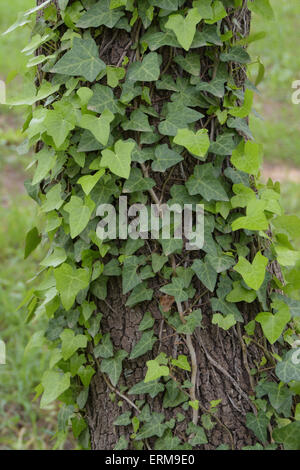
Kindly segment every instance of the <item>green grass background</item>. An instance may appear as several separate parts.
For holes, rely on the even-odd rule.
[[[18,156],[17,147],[22,141],[21,128],[22,117],[19,111],[11,111],[1,106],[0,111],[0,309],[0,339],[5,340],[7,347],[7,366],[0,366],[0,449],[49,449],[53,444],[57,406],[53,405],[44,411],[39,410],[38,404],[33,402],[34,388],[38,383],[48,359],[47,351],[37,348],[24,355],[26,345],[33,334],[44,327],[42,321],[35,321],[31,326],[25,325],[25,311],[16,309],[31,284],[27,281],[36,275],[38,262],[42,255],[43,247],[27,260],[23,259],[25,233],[36,224],[37,210],[34,203],[24,194],[23,182],[26,177],[25,169],[29,161],[27,156]],[[266,76],[259,88],[261,94],[255,98],[255,109],[264,120],[251,116],[251,126],[256,139],[264,144],[267,167],[266,174],[274,168],[283,168],[290,167],[293,174],[300,168],[300,107],[291,103],[292,90],[291,85],[294,80],[300,79],[300,55],[298,51],[298,39],[300,27],[300,0],[271,0],[276,18],[271,23],[257,16],[253,17],[252,32],[266,31],[267,37],[251,45],[250,50],[253,57],[259,56],[266,66]],[[11,34],[0,38],[0,78],[4,79],[25,70],[26,58],[20,52],[29,40],[29,31],[18,30]],[[0,0],[0,32],[5,31],[15,20],[18,12],[26,10],[34,5],[34,0]],[[283,181],[282,191],[287,212],[300,214],[300,183]],[[10,87],[19,87],[19,81]]]

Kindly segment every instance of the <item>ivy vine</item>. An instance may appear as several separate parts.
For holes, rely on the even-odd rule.
[[[212,323],[225,330],[235,327],[243,348],[245,363],[255,396],[251,397],[241,390],[253,409],[246,417],[247,425],[257,438],[255,449],[300,449],[300,366],[296,350],[300,329],[300,254],[291,243],[299,235],[300,219],[284,215],[280,202],[280,185],[269,180],[265,186],[259,179],[263,150],[253,139],[247,123],[257,85],[262,73],[260,62],[257,83],[245,79],[245,71],[251,59],[245,47],[250,39],[239,30],[238,22],[249,9],[268,18],[272,16],[269,0],[194,0],[81,0],[49,0],[20,16],[9,31],[30,23],[34,31],[25,51],[28,55],[29,85],[21,96],[6,101],[9,106],[26,105],[28,109],[23,131],[27,135],[21,151],[35,148],[33,180],[26,182],[27,192],[39,205],[46,222],[43,234],[35,227],[26,236],[26,257],[42,242],[50,241],[49,253],[41,263],[40,285],[30,290],[23,303],[27,308],[27,321],[44,314],[49,320],[46,333],[34,337],[32,343],[46,340],[52,351],[49,367],[36,390],[43,408],[58,398],[63,404],[59,413],[56,447],[64,440],[70,422],[82,448],[89,448],[89,434],[84,412],[91,380],[96,373],[101,373],[113,400],[118,399],[127,403],[130,409],[118,417],[114,425],[130,429],[130,442],[123,435],[114,449],[145,448],[166,449],[194,449],[208,442],[207,434],[217,423],[224,427],[218,416],[219,399],[212,401],[206,410],[198,399],[196,387],[197,361],[193,342],[202,323],[201,303],[194,285],[195,278],[211,296]],[[184,253],[183,241],[159,239],[149,252],[145,251],[146,241],[142,239],[101,241],[95,233],[99,218],[95,212],[100,203],[115,203],[122,193],[132,202],[205,204],[205,243],[188,265],[177,263],[178,256]],[[109,333],[103,334],[97,301],[107,299],[107,282],[113,277],[121,278],[127,307],[131,308],[156,298],[151,282],[155,277],[161,280],[157,307],[165,321],[184,342],[186,353],[171,357],[162,352],[146,363],[147,371],[144,379],[128,390],[118,386],[123,362],[145,356],[159,340],[154,330],[155,320],[148,310],[139,325],[140,338],[130,352],[115,348]],[[255,370],[247,367],[247,347],[256,342],[254,331],[261,326],[265,341],[258,344],[264,357]],[[153,412],[141,397],[146,395],[153,399],[160,394],[165,409],[181,406],[182,411],[169,421],[163,413]],[[108,64],[105,53],[122,33],[127,39],[115,61]],[[245,325],[241,305],[259,303],[261,312]],[[176,423],[186,422],[184,437],[176,435]],[[270,274],[270,265],[281,264],[282,275]],[[185,178],[185,165],[192,169]],[[270,380],[270,369],[277,378]],[[176,174],[178,183],[171,179]],[[233,447],[231,432],[227,429]]]

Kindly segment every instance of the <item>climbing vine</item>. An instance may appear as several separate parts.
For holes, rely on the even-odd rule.
[[[22,146],[24,154],[34,147],[32,180],[25,183],[28,193],[38,204],[45,221],[43,233],[35,227],[27,234],[25,256],[29,255],[40,243],[49,244],[49,252],[41,264],[39,286],[30,290],[22,305],[27,307],[27,322],[42,314],[48,318],[48,329],[33,336],[32,346],[46,342],[52,350],[49,366],[36,390],[43,409],[58,398],[62,404],[58,415],[57,447],[64,441],[70,424],[81,446],[89,449],[89,431],[85,418],[90,382],[99,373],[109,389],[111,399],[129,406],[113,424],[124,430],[114,449],[198,449],[209,442],[209,433],[217,424],[226,429],[229,443],[220,448],[234,448],[233,435],[218,416],[218,398],[205,408],[197,394],[197,357],[194,346],[202,326],[202,299],[208,296],[212,323],[219,329],[236,331],[252,391],[244,392],[231,376],[231,381],[252,408],[245,419],[256,440],[255,449],[300,449],[300,360],[297,347],[300,329],[300,253],[292,244],[300,229],[300,219],[284,215],[280,203],[280,185],[269,180],[265,186],[259,181],[263,147],[254,141],[247,122],[264,68],[257,60],[258,74],[251,81],[245,77],[251,59],[246,49],[249,39],[242,26],[249,21],[248,9],[269,19],[273,15],[269,0],[109,0],[47,1],[20,16],[10,30],[30,24],[33,29],[31,41],[23,51],[28,55],[28,85],[23,95],[7,101],[10,106],[26,105],[28,109],[24,129],[26,140]],[[204,204],[204,248],[186,254],[183,239],[120,239],[104,241],[97,237],[98,205],[108,203],[115,204],[123,193],[131,203]],[[102,332],[99,301],[106,302],[111,278],[120,278],[128,309],[156,299],[159,315],[181,342],[181,352],[172,357],[156,348],[161,340],[152,312],[146,311],[139,326],[139,339],[129,352],[115,347],[110,334]],[[142,380],[129,388],[119,385],[125,363],[145,356],[146,373]],[[262,354],[255,367],[249,367],[248,348],[254,344]],[[108,63],[107,53],[115,44],[117,37],[124,38],[122,46]],[[165,413],[151,410],[151,400],[160,395]],[[207,359],[222,373],[227,374],[206,350]],[[245,323],[244,306],[255,314]],[[174,417],[170,417],[168,409],[181,408]],[[179,422],[183,431],[176,433]]]

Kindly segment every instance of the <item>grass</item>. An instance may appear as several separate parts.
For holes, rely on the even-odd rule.
[[[39,382],[48,359],[48,352],[45,350],[33,349],[24,355],[25,348],[32,335],[45,327],[44,322],[40,320],[30,325],[25,324],[25,311],[17,308],[29,288],[28,280],[34,277],[37,271],[38,262],[42,257],[42,248],[28,259],[24,261],[24,238],[27,231],[36,225],[37,213],[36,205],[24,193],[23,182],[25,178],[24,168],[28,163],[28,157],[18,155],[17,147],[23,140],[21,129],[22,116],[18,110],[11,111],[1,106],[0,111],[0,282],[0,338],[6,342],[7,364],[0,367],[0,449],[51,449],[53,445],[52,439],[55,429],[57,410],[56,404],[44,411],[39,410],[39,404],[32,401],[34,396],[34,389]],[[11,34],[0,38],[0,78],[8,81],[17,73],[23,73],[25,69],[26,59],[20,51],[29,40],[29,31],[18,30]],[[35,4],[34,0],[0,0],[1,11],[5,13],[0,16],[0,33],[6,30],[16,19],[17,13],[31,8]],[[16,81],[13,90],[17,91],[20,82]]]
[[[22,118],[18,111],[10,111],[0,106],[0,320],[0,339],[5,340],[7,348],[7,365],[0,368],[0,449],[48,449],[52,447],[52,439],[55,428],[57,409],[55,405],[44,411],[39,410],[38,403],[33,402],[34,388],[39,382],[48,359],[48,351],[35,348],[24,355],[26,345],[34,333],[44,328],[44,323],[40,320],[29,325],[25,325],[25,311],[16,309],[28,288],[28,280],[34,276],[37,270],[38,260],[42,258],[42,248],[27,260],[23,260],[24,240],[25,233],[36,224],[36,205],[23,192],[24,171],[28,157],[20,157],[17,152],[17,146],[23,141],[20,130]],[[251,117],[251,125],[256,139],[265,145],[265,157],[270,163],[283,162],[287,165],[300,165],[300,136],[299,132],[300,106],[291,105],[292,81],[300,78],[300,57],[294,45],[298,43],[298,33],[300,26],[300,0],[271,0],[277,18],[270,23],[257,16],[253,17],[253,31],[267,31],[267,37],[251,45],[251,55],[260,56],[266,67],[266,78],[260,86],[261,95],[256,97],[255,106],[260,115],[264,118],[263,122],[255,117]],[[26,59],[20,52],[29,39],[29,32],[19,30],[0,39],[0,79],[11,79],[15,73],[24,71]],[[0,33],[6,30],[15,20],[18,12],[34,6],[34,0],[0,0],[2,14],[0,18]],[[283,203],[289,213],[300,213],[300,188],[298,183],[284,182],[282,186]]]
[[[256,139],[264,144],[266,159],[273,162],[284,160],[287,165],[295,165],[300,166],[300,135],[299,131],[300,113],[300,105],[293,104],[291,99],[293,91],[292,86],[293,81],[300,79],[300,57],[295,46],[298,42],[300,23],[300,4],[298,0],[270,0],[276,16],[272,22],[254,14],[251,32],[265,31],[267,35],[264,39],[254,42],[250,47],[250,52],[253,58],[259,55],[266,68],[265,80],[259,85],[260,95],[256,97],[255,108],[265,121],[251,116],[251,127]]]

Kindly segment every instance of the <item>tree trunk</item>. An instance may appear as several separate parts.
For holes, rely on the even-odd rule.
[[[217,415],[218,421],[216,426],[208,435],[209,444],[198,448],[213,449],[222,444],[228,444],[230,448],[239,449],[247,445],[252,445],[256,440],[253,434],[246,426],[246,413],[254,409],[249,396],[253,394],[248,372],[260,361],[261,351],[252,346],[248,349],[249,365],[245,351],[245,347],[239,327],[226,332],[211,323],[212,313],[210,305],[210,297],[216,296],[215,293],[204,295],[195,307],[201,308],[203,315],[203,328],[198,328],[192,339],[197,357],[196,397],[204,408],[209,409],[211,400],[221,400]],[[128,296],[123,296],[121,283],[114,280],[109,283],[108,296],[105,302],[99,302],[99,308],[103,315],[102,324],[104,333],[109,333],[117,350],[121,348],[130,353],[134,344],[138,341],[141,335],[138,330],[143,314],[147,311],[151,312],[156,321],[155,331],[160,340],[155,346],[153,351],[136,360],[124,361],[124,372],[118,386],[131,387],[146,376],[146,361],[154,358],[161,352],[165,352],[168,356],[175,357],[179,354],[189,354],[187,347],[181,338],[167,325],[159,311],[159,279],[154,279],[152,286],[155,290],[155,299],[132,309],[124,307]],[[118,404],[120,397],[112,401],[111,396],[112,390],[105,381],[102,373],[98,371],[92,380],[87,408],[87,416],[91,438],[92,449],[100,450],[114,448],[118,440],[124,433],[124,428],[112,425],[120,413],[131,409],[130,405],[121,398],[122,406]],[[123,32],[111,43],[111,30],[107,30],[107,37],[102,46],[105,50],[105,63],[114,65],[118,63],[126,45],[130,40],[130,36]],[[242,36],[247,36],[250,28],[250,14],[245,6],[235,16],[230,18],[230,26],[232,30],[241,32]],[[246,304],[240,306],[246,323],[253,319],[260,310],[258,306],[251,305],[251,312]],[[162,393],[149,403],[153,411],[163,412]],[[184,162],[184,177],[186,181],[193,172],[194,163],[191,159]],[[176,264],[190,265],[189,254],[188,252],[176,258]],[[164,47],[160,51],[165,59],[161,70],[166,68],[170,52],[170,47]],[[156,180],[157,186],[161,188],[164,182],[164,176],[152,172],[148,175]],[[169,101],[169,94],[161,92],[157,97],[160,110],[163,103]],[[213,121],[209,131],[211,140],[215,140],[218,133]],[[246,77],[243,69],[236,79],[240,87]],[[170,195],[169,191],[174,183],[171,177],[165,195],[165,201],[169,199]],[[177,407],[168,413],[168,418],[174,417],[181,409]],[[208,66],[202,52],[201,71]],[[199,294],[203,294],[203,286],[199,281],[196,286]],[[176,432],[180,436],[183,427],[179,423],[176,427]],[[183,173],[178,165],[175,171],[179,177]],[[146,396],[129,397],[131,398],[146,398]],[[129,439],[129,431],[124,435]],[[176,173],[172,174],[176,182]],[[191,410],[187,415],[192,416]],[[151,242],[150,247],[155,248]]]
[[[125,307],[128,295],[123,296],[120,278],[114,278],[108,282],[108,294],[106,300],[95,299],[102,315],[101,332],[110,334],[115,350],[123,349],[129,354],[140,338],[139,325],[145,312],[150,311],[155,320],[154,331],[159,340],[155,344],[152,351],[135,360],[124,359],[121,379],[115,388],[98,368],[92,380],[86,410],[86,415],[90,433],[92,450],[112,450],[121,436],[125,436],[129,442],[132,431],[122,426],[114,426],[114,422],[120,414],[129,410],[138,415],[134,401],[145,399],[153,412],[165,412],[167,420],[174,418],[178,412],[183,413],[190,421],[195,415],[191,407],[183,412],[181,406],[163,409],[163,393],[158,394],[152,401],[147,395],[125,395],[130,387],[143,380],[147,371],[146,362],[157,357],[160,352],[165,352],[170,357],[176,358],[180,353],[190,357],[191,350],[189,339],[175,333],[161,313],[159,307],[162,295],[159,290],[162,285],[161,278],[157,276],[150,280],[149,286],[154,289],[153,299],[133,308]],[[213,313],[209,299],[216,296],[216,292],[209,293],[198,279],[192,283],[196,290],[194,308],[201,308],[203,317],[202,328],[197,328],[191,338],[192,346],[196,355],[196,366],[195,397],[199,402],[200,406],[197,424],[201,426],[201,416],[210,412],[212,400],[220,400],[216,413],[211,416],[217,421],[213,430],[207,430],[208,444],[195,446],[199,449],[214,449],[223,444],[227,444],[231,449],[240,449],[245,446],[254,444],[257,440],[252,432],[246,426],[246,413],[251,412],[257,413],[249,396],[254,395],[253,389],[255,382],[249,371],[260,363],[263,352],[252,343],[246,347],[243,338],[244,331],[240,323],[226,331],[211,323]],[[131,33],[121,30],[113,30],[105,28],[98,42],[100,46],[100,57],[108,65],[120,65],[127,54],[130,62],[137,60],[136,49],[130,48],[145,32],[141,23],[137,21]],[[170,190],[179,178],[184,184],[193,172],[196,160],[188,155],[182,163],[177,165],[167,181],[164,173],[154,172],[144,167],[144,175],[153,178],[160,195],[164,186],[164,203],[170,199]],[[229,8],[230,15],[222,22],[221,31],[225,32],[225,25],[236,36],[246,37],[250,29],[250,15],[246,0],[242,7],[237,10]],[[164,46],[159,51],[163,58],[161,71],[185,77],[185,72],[180,71],[172,61],[172,57],[183,53],[183,50]],[[195,258],[199,258],[199,253],[185,251],[179,255],[174,255],[172,260],[174,271],[179,266],[189,267]],[[170,92],[157,90],[153,86],[151,98],[155,111],[161,112],[163,104],[170,101]],[[251,305],[244,303],[237,304],[246,325],[262,308],[254,301]],[[202,80],[211,81],[209,72],[213,64],[212,59],[205,56],[205,47],[196,49],[201,59]],[[215,118],[211,118],[207,126],[210,140],[215,141],[220,132],[220,126]],[[241,67],[233,73],[236,84],[241,88],[246,78],[245,69]],[[155,241],[149,241],[137,254],[148,254],[157,251],[158,247]],[[174,434],[184,441],[184,421],[176,424]],[[253,237],[251,260],[258,249],[256,239]],[[190,375],[183,371],[176,376],[188,381]],[[136,134],[122,131],[126,138],[130,137],[139,138]],[[155,447],[151,437],[146,443],[148,449]],[[230,165],[230,160],[228,156],[224,161],[223,170]],[[197,130],[205,125],[201,119],[196,126]],[[214,51],[220,54],[221,48],[214,46]],[[210,161],[214,161],[214,156],[210,155]],[[190,309],[188,303],[185,308]]]

